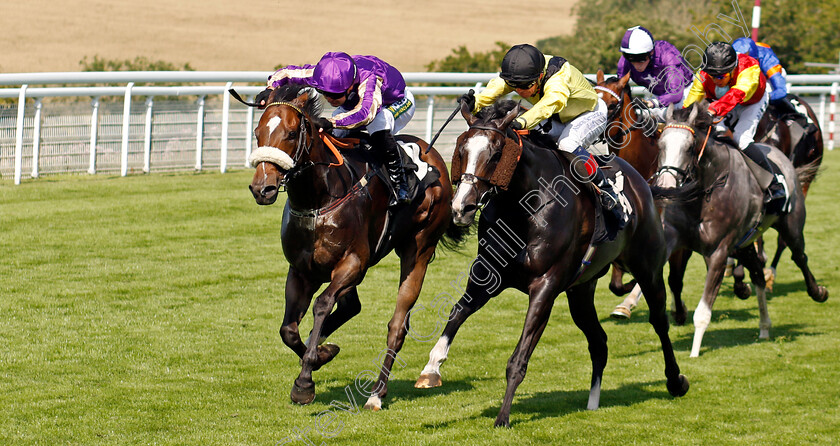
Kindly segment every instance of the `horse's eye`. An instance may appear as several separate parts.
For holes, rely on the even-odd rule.
[[[289,139],[296,139],[298,135],[298,132],[296,131],[292,131],[290,132],[289,133]]]

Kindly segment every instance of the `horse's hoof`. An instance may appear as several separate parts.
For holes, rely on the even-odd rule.
[[[509,417],[502,417],[500,414],[495,421],[494,426],[496,428],[504,427],[505,428],[510,428],[511,426],[510,427]]]
[[[687,377],[684,375],[680,374],[678,378],[677,382],[667,381],[666,385],[670,394],[675,397],[681,397],[685,395],[688,391],[690,386]]]
[[[327,343],[317,347],[318,354],[318,358],[316,362],[312,364],[312,371],[317,371],[324,365],[331,361],[340,351],[340,348],[337,344]],[[303,364],[303,360],[302,357],[299,361],[301,367]]]
[[[382,406],[382,402],[378,395],[371,395],[364,406],[364,409],[373,411],[375,412],[381,410]]]
[[[763,271],[766,284],[765,286],[765,290],[772,293],[773,289],[773,286],[775,282],[775,269],[767,267]]]
[[[293,402],[301,405],[305,405],[310,404],[314,400],[315,396],[315,390],[314,383],[307,387],[299,386],[296,379],[291,392],[290,397]]]
[[[686,322],[687,318],[687,314],[685,310],[681,311],[683,312],[673,311],[672,310],[671,314],[674,319],[674,325],[680,326],[684,326]]]
[[[437,373],[422,373],[414,385],[415,388],[429,388],[440,387],[442,384],[441,375]]]
[[[813,300],[820,303],[824,302],[828,299],[829,295],[829,293],[826,287],[822,286],[818,286],[817,289],[817,295],[815,296],[811,296]]]
[[[770,338],[769,329],[760,329],[759,339],[761,340],[765,340]]]
[[[745,300],[749,298],[751,294],[751,287],[745,283],[741,282],[739,283],[735,283],[734,288],[734,292],[736,296],[740,299]]]
[[[632,309],[626,306],[622,305],[618,305],[610,314],[611,318],[619,320],[628,320],[631,316]]]

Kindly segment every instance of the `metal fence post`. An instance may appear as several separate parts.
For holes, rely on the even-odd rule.
[[[96,174],[96,151],[98,127],[98,114],[100,102],[99,97],[93,97],[91,103],[92,108],[90,138],[90,155],[88,173],[91,174]]]
[[[14,181],[15,185],[19,185],[21,181],[22,159],[23,134],[24,126],[26,92],[28,85],[25,84],[20,87],[19,96],[18,112],[17,116],[16,129],[15,162],[15,166]]]
[[[35,102],[35,111],[33,129],[33,143],[32,166],[31,178],[39,178],[39,163],[40,141],[41,121],[42,103],[42,99],[38,98]]]
[[[253,107],[247,107],[246,123],[245,142],[245,156],[244,165],[247,169],[251,167],[249,161],[250,155],[252,151],[253,139],[253,128],[254,116]],[[256,98],[250,98],[248,100],[252,101]]]
[[[135,82],[129,82],[126,87],[124,99],[124,107],[122,129],[121,163],[121,176],[126,176],[128,171],[128,157],[129,139],[130,121],[131,99],[131,92]]]
[[[152,127],[153,103],[153,97],[149,96],[146,100],[145,130],[144,135],[144,162],[143,173],[150,173],[150,163],[151,145],[152,139],[151,135]]]
[[[221,173],[225,173],[227,164],[228,152],[228,134],[229,120],[230,98],[230,94],[223,94],[223,109],[221,135],[221,150],[220,169]],[[229,91],[232,86],[232,82],[228,82],[225,87],[225,91]]]
[[[434,122],[434,107],[435,99],[433,95],[428,96],[427,105],[426,124],[425,141],[427,142],[431,142],[433,132]]]
[[[201,171],[202,169],[203,132],[205,103],[205,97],[200,95],[197,102],[198,105],[196,131],[196,154],[195,171]]]
[[[826,95],[821,93],[820,97],[819,120],[819,125],[821,130],[824,129],[825,125],[825,111]]]

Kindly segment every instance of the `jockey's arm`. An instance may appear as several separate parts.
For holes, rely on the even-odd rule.
[[[548,79],[545,84],[543,96],[536,102],[532,108],[516,119],[523,124],[523,128],[527,129],[531,129],[535,127],[542,121],[561,111],[567,104],[571,93],[571,89],[562,76],[556,74]]]
[[[475,94],[475,107],[472,113],[476,113],[482,109],[493,104],[499,98],[513,91],[513,89],[505,83],[503,79],[499,77],[495,77],[489,81],[486,87],[479,93]]]
[[[313,74],[314,65],[305,64],[300,66],[287,66],[276,71],[268,78],[267,85],[268,88],[274,89],[289,83],[299,83],[308,85]]]
[[[760,67],[756,64],[746,68],[739,73],[734,86],[727,91],[719,100],[714,102],[709,108],[710,112],[714,112],[718,116],[724,116],[736,106],[751,99],[758,89],[761,73]]]
[[[345,129],[352,129],[364,126],[371,122],[382,107],[381,79],[375,76],[371,76],[363,79],[358,86],[357,91],[359,99],[354,108],[348,111],[333,116],[332,120],[336,128]]]
[[[693,77],[693,81],[690,88],[682,107],[687,107],[696,102],[698,102],[704,99],[706,95],[703,86],[702,77],[707,75],[703,72],[698,72],[696,76]]]

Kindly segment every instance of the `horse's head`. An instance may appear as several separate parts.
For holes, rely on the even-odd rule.
[[[630,77],[629,71],[622,78],[612,77],[605,79],[602,69],[597,71],[596,78],[597,83],[595,88],[600,98],[604,101],[608,108],[608,120],[611,121],[616,118],[626,102],[626,98],[630,97],[629,81]]]
[[[707,110],[709,105],[705,100],[694,104],[685,109],[674,111],[673,105],[669,106],[666,113],[666,125],[658,141],[660,151],[658,161],[658,167],[653,185],[663,189],[681,187],[687,182],[691,180],[698,161],[698,139],[702,140],[703,135],[712,122]]]
[[[303,85],[289,84],[275,90],[271,95],[255,130],[258,147],[250,156],[249,161],[256,171],[249,187],[258,204],[265,205],[274,203],[281,188],[298,173],[309,164],[313,138],[317,130],[312,121],[312,117],[320,116],[320,108],[317,95],[310,95]]]
[[[458,137],[453,155],[452,168],[452,179],[458,185],[452,202],[453,220],[458,225],[467,226],[472,224],[478,209],[487,203],[497,186],[505,188],[521,151],[518,145],[514,144],[520,151],[516,154],[516,148],[511,148],[505,131],[509,125],[517,116],[520,110],[519,105],[512,101],[502,101],[481,111],[474,117],[466,104],[462,104],[461,111],[470,128]]]

